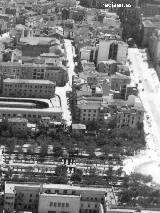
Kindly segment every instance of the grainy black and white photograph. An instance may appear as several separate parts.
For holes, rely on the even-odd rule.
[[[160,213],[160,0],[20,0],[0,0],[0,213]]]

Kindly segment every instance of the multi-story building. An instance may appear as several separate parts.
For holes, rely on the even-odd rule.
[[[51,63],[47,62],[45,63],[42,59],[42,62],[25,63],[15,62],[1,62],[0,65],[0,74],[3,74],[4,78],[10,78],[29,79],[39,79],[44,80],[42,79],[49,80],[55,82],[57,86],[64,86],[68,80],[68,77],[67,68],[61,64],[56,64],[52,62]]]
[[[111,76],[111,89],[113,90],[120,91],[124,86],[125,88],[127,84],[130,84],[131,80],[131,78],[130,77],[119,73],[115,73],[115,74]]]
[[[139,124],[143,124],[144,114],[144,108],[139,98],[137,97],[132,101],[130,103],[130,98],[129,98],[126,106],[121,106],[118,110],[116,115],[117,119],[117,127],[122,128],[120,127],[126,126],[130,126],[128,127],[134,128],[138,127]]]
[[[46,64],[45,75],[44,79],[48,79],[48,80],[56,82],[56,85],[59,86],[64,86],[68,81],[68,77],[67,68],[61,64],[62,65],[55,65],[51,62],[50,64],[49,62]]]
[[[52,37],[53,38],[45,37],[23,37],[25,38],[21,38],[20,41],[19,45],[22,47],[22,55],[25,56],[33,57],[37,57],[44,53],[49,53],[50,51],[51,46],[53,46],[57,43],[57,39]]]
[[[12,97],[23,97],[40,98],[53,98],[55,95],[55,83],[52,82],[47,80],[32,80],[14,79],[9,79],[9,78],[3,80],[2,93],[1,95],[5,97],[5,96]]]
[[[62,118],[62,114],[61,101],[59,97],[60,96],[55,95],[55,97],[50,99],[27,98],[18,98],[4,97],[0,97],[0,113],[5,119],[19,117],[17,116],[21,115],[21,117],[28,119],[29,122],[36,122],[41,120],[41,117],[50,117],[52,121],[53,120],[56,121],[61,122]]]
[[[98,71],[98,72],[103,73],[108,73],[108,75],[114,74],[116,70],[116,68],[117,62],[114,60],[111,59],[107,61],[100,61],[98,64],[98,69],[97,67]]]
[[[99,114],[99,109],[101,104],[103,100],[102,98],[103,92],[102,88],[100,85],[90,84],[85,83],[85,84],[78,85],[74,85],[73,88],[73,97],[72,95],[74,113],[74,117],[76,121],[82,121],[84,122],[89,121],[96,120],[100,119]],[[95,82],[92,78],[92,82]]]
[[[19,210],[30,211],[37,213],[49,213],[53,212],[58,213],[58,212],[63,213],[65,212],[70,213],[80,213],[78,212],[86,213],[84,212],[102,213],[104,212],[113,205],[116,205],[116,201],[113,188],[108,188],[84,187],[67,185],[45,184],[41,184],[35,183],[37,184],[25,183],[21,184],[15,183],[11,183],[5,182],[4,210],[11,212],[15,210]]]
[[[106,61],[110,59],[116,60],[117,62],[125,64],[126,62],[128,51],[128,46],[125,42],[121,41],[107,40],[101,40],[99,43],[97,59],[97,64],[101,61]]]
[[[154,30],[150,38],[149,39],[149,43],[148,41],[149,45],[148,46],[150,54],[154,62],[156,63],[160,61],[160,30],[156,29],[158,30]]]
[[[149,38],[152,34],[154,29],[155,29],[155,27],[151,20],[148,20],[146,19],[142,21],[141,37],[141,42],[142,46],[148,46],[148,42]]]

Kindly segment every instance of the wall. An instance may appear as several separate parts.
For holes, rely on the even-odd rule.
[[[40,194],[39,200],[38,213],[44,213],[53,212],[60,213],[64,212],[75,213],[79,213],[80,207],[80,196],[66,195],[54,195],[44,194]]]

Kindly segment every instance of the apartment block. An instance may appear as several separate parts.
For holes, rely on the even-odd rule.
[[[125,42],[116,40],[101,40],[99,43],[97,59],[97,63],[98,65],[100,61],[106,61],[110,59],[114,60],[120,63],[125,64],[127,59],[128,50],[128,46]]]
[[[139,97],[133,96],[135,95],[130,95],[126,101],[122,100],[119,100],[113,99],[109,101],[109,106],[114,106],[118,109],[116,111],[117,127],[120,128],[124,126],[128,126],[132,128],[136,128],[139,124],[143,124],[144,116],[144,108],[142,103]]]
[[[53,212],[58,213],[65,213],[63,212],[72,213],[77,213],[81,212],[84,213],[88,212],[95,213],[101,212],[100,213],[106,212],[106,209],[112,205],[116,205],[116,202],[113,189],[111,188],[82,187],[78,186],[68,185],[44,184],[24,183],[22,184],[5,182],[4,209],[10,212],[16,210],[30,211],[34,212],[43,213],[49,213]]]
[[[41,62],[34,62],[30,63],[14,62],[1,62],[0,65],[0,74],[3,74],[4,78],[9,78],[28,79],[40,79],[49,80],[55,82],[57,86],[64,86],[68,80],[68,77],[67,68],[61,64],[50,62],[45,63],[42,58]]]
[[[55,83],[52,82],[47,80],[31,80],[15,79],[11,79],[7,78],[9,79],[4,79],[3,82],[2,96],[15,97],[22,97],[43,98],[53,98],[55,95]]]
[[[0,97],[0,113],[3,117],[8,119],[11,118],[17,118],[20,114],[22,118],[28,119],[29,122],[36,122],[41,120],[41,117],[50,117],[50,119],[56,121],[61,122],[62,118],[62,114],[61,101],[59,96],[55,95],[53,98],[49,99],[29,98],[23,98],[15,97],[17,98],[9,97]]]
[[[116,68],[117,62],[115,60],[109,59],[111,60],[104,61],[100,61],[98,64],[98,72],[103,73],[108,73],[108,75],[114,74],[116,70]]]

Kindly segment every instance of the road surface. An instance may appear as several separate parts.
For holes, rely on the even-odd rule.
[[[154,181],[160,184],[160,83],[157,76],[156,72],[152,66],[150,66],[146,60],[147,58],[147,54],[136,48],[130,48],[128,52],[128,57],[131,62],[130,68],[133,72],[131,77],[134,82],[138,83],[140,79],[143,83],[139,83],[139,95],[141,99],[145,109],[147,115],[151,118],[148,120],[146,115],[144,122],[144,128],[147,135],[146,138],[147,146],[147,150],[143,151],[136,156],[126,160],[125,165],[125,169],[128,173],[133,171],[142,173],[143,174],[148,174],[152,175]]]
[[[63,87],[56,87],[56,94],[60,96],[61,100],[63,114],[63,118],[66,122],[67,125],[71,125],[72,119],[71,113],[69,108],[68,99],[66,96],[66,91],[72,91],[72,76],[75,75],[74,70],[75,65],[74,64],[73,57],[75,54],[74,48],[73,47],[71,43],[71,40],[65,39],[65,46],[67,54],[68,66],[68,74],[69,80],[67,84]]]

